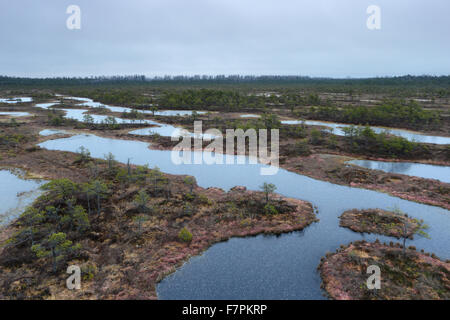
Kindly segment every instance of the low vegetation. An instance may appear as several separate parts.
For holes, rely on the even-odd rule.
[[[89,174],[79,183],[66,178],[56,179],[42,186],[45,192],[14,222],[7,228],[9,236],[0,246],[0,298],[18,299],[53,298],[96,298],[101,299],[124,298],[156,298],[155,284],[190,257],[200,253],[214,243],[235,236],[245,236],[263,233],[275,234],[302,229],[317,220],[310,204],[299,200],[282,198],[273,194],[275,187],[267,184],[266,193],[249,191],[242,187],[235,188],[228,192],[217,189],[203,189],[198,187],[193,177],[172,176],[164,174],[157,168],[119,164],[110,156],[106,155],[104,160],[94,160],[87,149],[80,148],[79,153],[73,156],[73,170],[88,170]],[[66,267],[77,264],[82,269],[83,285],[82,290],[70,291],[65,288]]]
[[[441,122],[439,112],[426,110],[419,105],[416,101],[394,100],[389,100],[380,105],[370,107],[362,105],[342,108],[335,106],[326,106],[312,107],[307,114],[310,118],[322,120],[360,125],[370,124],[370,125],[398,127],[413,129],[429,130],[438,129]]]
[[[383,300],[450,300],[450,262],[441,260],[433,254],[419,252],[413,247],[406,249],[406,256],[399,244],[384,245],[378,242],[370,243],[363,241],[358,241],[342,247],[333,254],[329,253],[322,259],[318,268],[322,278],[322,286],[332,299]],[[367,272],[368,267],[374,265],[380,268],[381,278],[380,289],[368,289],[367,281],[370,276]]]
[[[366,209],[362,210],[352,209],[344,212],[340,217],[340,226],[348,228],[355,232],[379,234],[399,238],[408,238],[412,239],[415,234],[422,234],[427,227],[422,221],[409,217],[399,209],[394,209],[393,211],[389,211],[378,209]]]
[[[382,156],[396,158],[407,158],[419,154],[421,155],[429,153],[427,147],[421,144],[409,141],[405,138],[392,135],[383,132],[383,133],[376,134],[373,129],[367,126],[365,127],[359,127],[351,126],[343,129],[344,132],[347,139],[347,147],[349,151],[360,154],[366,154],[374,156]]]
[[[216,188],[200,189],[194,177],[167,175],[156,168],[117,163],[112,154],[105,154],[103,160],[93,160],[87,148],[80,148],[77,154],[40,149],[36,144],[50,138],[37,135],[44,127],[65,127],[82,132],[97,130],[100,136],[129,139],[128,129],[143,127],[142,119],[149,118],[191,130],[195,120],[203,120],[203,129],[280,129],[280,166],[292,171],[334,183],[382,191],[409,200],[449,208],[450,189],[448,184],[433,180],[370,170],[345,164],[350,157],[417,160],[448,165],[450,154],[449,146],[416,143],[386,133],[376,134],[368,125],[400,127],[448,135],[449,121],[449,77],[405,77],[370,79],[310,79],[306,77],[172,77],[148,79],[142,76],[78,79],[28,79],[0,77],[0,82],[5,89],[3,96],[31,95],[36,103],[56,100],[53,92],[74,96],[89,97],[101,103],[135,108],[132,112],[114,113],[105,108],[90,109],[81,122],[65,118],[63,111],[53,108],[44,111],[28,103],[20,103],[13,108],[33,113],[32,117],[0,123],[0,165],[20,168],[51,181],[42,187],[45,192],[16,220],[0,233],[0,299],[67,298],[96,299],[125,299],[156,298],[156,284],[192,256],[199,254],[213,244],[234,237],[280,233],[301,230],[317,220],[310,203],[277,195],[275,184],[263,183],[258,192],[236,187],[227,192]],[[324,287],[333,299],[449,299],[449,263],[441,261],[435,256],[406,247],[406,242],[414,236],[427,236],[423,222],[411,218],[397,210],[349,210],[341,215],[341,225],[357,232],[375,233],[402,239],[404,244],[388,244],[357,242],[323,258],[320,267]],[[355,124],[344,130],[345,136],[336,136],[328,129],[315,126],[281,124],[283,119],[315,119]],[[80,265],[82,272],[82,291],[68,291],[65,286],[68,265]],[[382,290],[367,290],[367,267],[373,263],[382,268]],[[157,109],[180,109],[209,110],[206,114],[194,112],[191,116],[164,117],[156,115]],[[176,141],[156,135],[132,138],[152,143],[153,148],[169,149]],[[60,108],[76,108],[76,101],[61,100]],[[107,118],[101,123],[94,123],[93,114],[103,114]],[[243,112],[258,114],[259,118],[238,118]],[[115,117],[137,120],[129,124],[118,123]],[[0,104],[4,111],[10,111],[11,105]],[[143,114],[137,111],[142,109],[154,112]]]

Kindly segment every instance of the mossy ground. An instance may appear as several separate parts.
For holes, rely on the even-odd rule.
[[[399,238],[404,236],[411,239],[419,225],[414,219],[410,218],[403,214],[379,209],[366,209],[362,210],[352,209],[344,212],[340,217],[340,226],[348,228],[356,232],[365,233],[371,233],[384,235]],[[406,225],[406,230],[404,230],[404,225]]]
[[[55,225],[49,217],[34,225],[34,242],[39,243],[50,230],[66,233],[69,240],[82,246],[79,252],[67,255],[58,264],[57,271],[53,272],[51,258],[37,258],[31,247],[30,239],[19,242],[11,240],[24,229],[25,225],[23,216],[1,232],[5,246],[0,249],[0,297],[14,299],[149,299],[156,298],[156,284],[192,256],[200,254],[214,243],[234,237],[242,237],[260,234],[277,234],[302,229],[317,220],[311,204],[300,200],[283,198],[277,195],[271,195],[269,202],[277,212],[266,213],[266,196],[261,192],[249,191],[242,187],[234,188],[228,192],[216,188],[204,189],[188,181],[185,176],[167,175],[156,170],[140,167],[131,167],[131,175],[128,175],[127,166],[115,163],[111,169],[106,161],[90,160],[82,162],[76,154],[64,153],[64,158],[53,163],[71,167],[72,175],[77,175],[78,180],[74,185],[79,186],[93,178],[103,181],[108,187],[108,192],[101,198],[101,210],[97,213],[95,197],[91,198],[91,213],[88,217],[89,227],[81,232],[76,223],[69,225],[60,221]],[[69,203],[50,190],[33,204],[38,211],[46,212],[49,205],[56,207],[67,217],[71,207],[81,206],[87,211],[87,198],[82,191],[74,191]],[[67,290],[65,282],[67,265],[80,265],[82,272],[82,290]],[[136,198],[141,191],[150,196],[144,206],[136,204]],[[180,232],[185,228],[192,235],[192,239],[180,238]],[[135,218],[145,216],[142,220]]]
[[[322,278],[322,286],[332,299],[379,299],[383,300],[400,299],[410,300],[425,299],[441,299],[446,300],[450,299],[450,263],[439,260],[436,256],[418,252],[413,248],[409,248],[404,251],[399,245],[387,245],[376,242],[372,243],[361,241],[342,247],[333,254],[329,253],[322,259],[318,268]],[[377,265],[381,271],[381,288],[377,290],[368,290],[366,283],[370,275],[366,273],[369,265]]]

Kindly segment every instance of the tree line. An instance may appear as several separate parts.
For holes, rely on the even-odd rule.
[[[188,76],[184,75],[174,76],[160,76],[148,77],[144,75],[122,75],[112,76],[30,78],[4,76],[0,76],[0,88],[17,88],[32,87],[36,88],[75,87],[130,87],[154,88],[175,87],[222,87],[248,89],[254,88],[291,89],[303,89],[330,92],[388,92],[396,94],[406,91],[410,94],[426,94],[430,93],[445,96],[450,96],[450,76],[414,76],[408,75],[396,77],[351,78],[321,78],[293,75],[289,76],[275,75],[264,75],[260,76],[250,75],[198,75]]]

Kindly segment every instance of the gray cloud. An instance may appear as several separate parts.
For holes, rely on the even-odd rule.
[[[41,0],[17,0],[0,2],[0,74],[24,76],[73,76],[131,74],[162,75],[169,74],[295,74],[316,76],[351,77],[411,74],[450,74],[450,21],[447,17],[450,7],[448,0],[379,0],[375,1],[357,0],[189,0],[134,0],[120,1],[92,0]],[[82,12],[82,30],[67,30],[66,25],[66,8],[71,4],[79,5]],[[381,7],[381,30],[371,31],[366,28],[366,8],[373,3]]]

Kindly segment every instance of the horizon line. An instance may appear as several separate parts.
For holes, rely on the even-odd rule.
[[[394,75],[372,76],[363,76],[359,77],[347,76],[343,77],[323,76],[296,75],[294,74],[289,75],[277,74],[262,74],[258,75],[254,74],[188,74],[166,75],[155,75],[133,74],[118,74],[114,75],[97,75],[75,76],[42,76],[36,77],[30,76],[0,75],[0,78],[11,78],[37,80],[60,79],[111,79],[138,78],[143,78],[146,80],[180,80],[184,79],[197,80],[219,80],[223,77],[224,80],[236,78],[248,79],[251,78],[255,79],[274,78],[290,78],[318,80],[356,80],[379,79],[386,79],[412,77],[427,77],[431,78],[450,77],[450,74],[442,74],[438,75],[434,74],[412,74]]]

